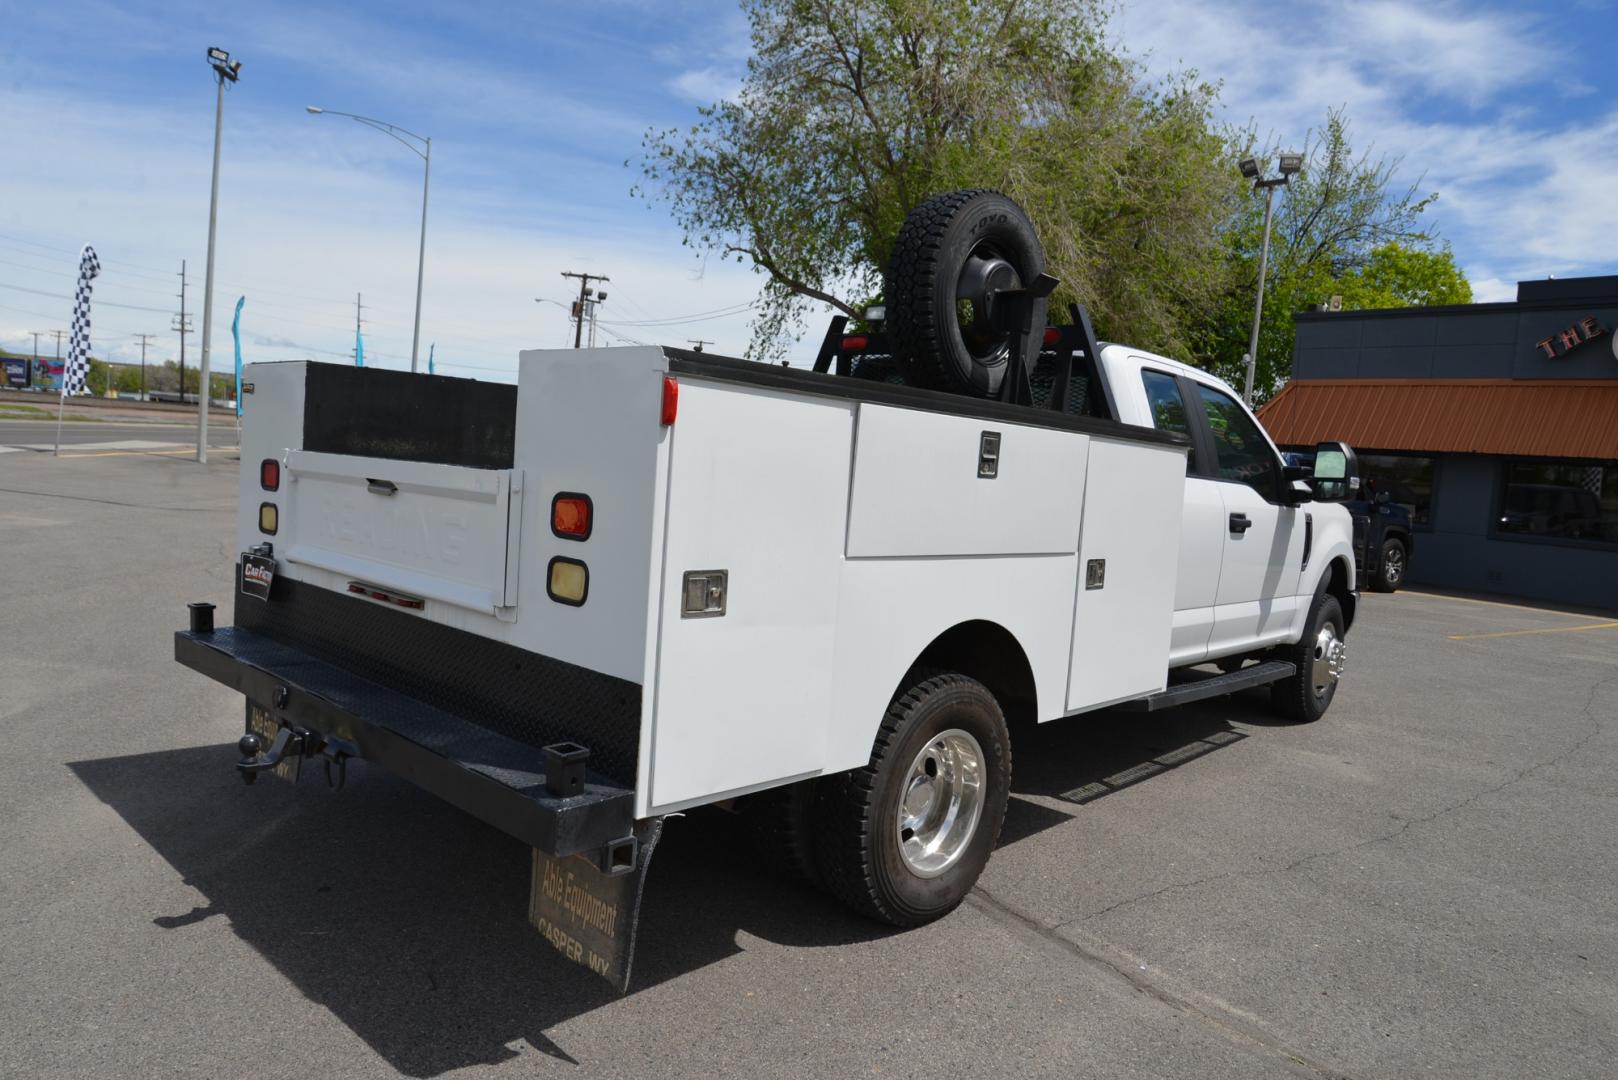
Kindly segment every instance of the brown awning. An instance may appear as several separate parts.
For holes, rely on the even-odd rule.
[[[1383,380],[1327,379],[1293,381],[1259,410],[1259,417],[1278,444],[1311,445],[1323,440],[1345,440],[1355,447],[1370,449],[1604,459],[1618,459],[1618,380]]]

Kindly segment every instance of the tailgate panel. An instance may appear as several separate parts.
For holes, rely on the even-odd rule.
[[[290,450],[285,461],[286,485],[282,556],[289,564],[310,566],[487,615],[506,615],[516,607],[522,488],[520,469],[487,469]]]

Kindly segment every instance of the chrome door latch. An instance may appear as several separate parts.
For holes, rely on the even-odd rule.
[[[686,571],[683,577],[681,618],[724,616],[726,609],[728,586],[728,571],[724,570]]]

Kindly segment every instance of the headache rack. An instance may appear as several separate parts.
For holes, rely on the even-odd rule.
[[[1011,318],[1008,369],[996,397],[1001,402],[1114,421],[1119,415],[1099,368],[1099,345],[1088,312],[1078,304],[1068,305],[1069,324],[1045,326],[1036,339],[1031,324],[1032,305],[1018,305],[1021,310]],[[812,369],[817,372],[880,382],[908,385],[900,358],[894,354],[878,318],[873,330],[848,332],[849,316],[840,315],[832,317]]]

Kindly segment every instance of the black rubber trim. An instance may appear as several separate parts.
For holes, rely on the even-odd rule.
[[[550,525],[552,534],[558,538],[570,541],[581,542],[588,540],[593,533],[594,521],[593,501],[590,496],[582,492],[568,491],[558,491],[551,501],[551,510]],[[564,498],[584,500],[587,508],[587,528],[582,535],[563,533],[555,527],[555,509],[557,502]]]
[[[1080,432],[1112,439],[1158,445],[1188,446],[1192,443],[1186,436],[1099,418],[1067,414],[1040,407],[1011,404],[900,385],[848,378],[667,347],[663,348],[670,373],[828,397],[1035,426]]]
[[[341,739],[359,748],[361,759],[380,765],[477,818],[542,851],[559,856],[597,850],[629,834],[633,826],[633,791],[588,773],[582,793],[559,798],[546,792],[541,751],[353,674],[265,636],[237,627],[226,627],[207,633],[175,632],[175,660],[238,691],[264,707],[281,700],[285,705],[270,710],[278,722]]]
[[[551,559],[547,565],[547,578],[546,587],[549,598],[555,602],[574,607],[582,607],[588,599],[589,585],[589,570],[587,565],[580,560],[562,556],[556,556]],[[585,578],[584,593],[576,600],[571,599],[557,595],[551,588],[552,574],[554,568],[558,563],[576,565],[584,571]]]

